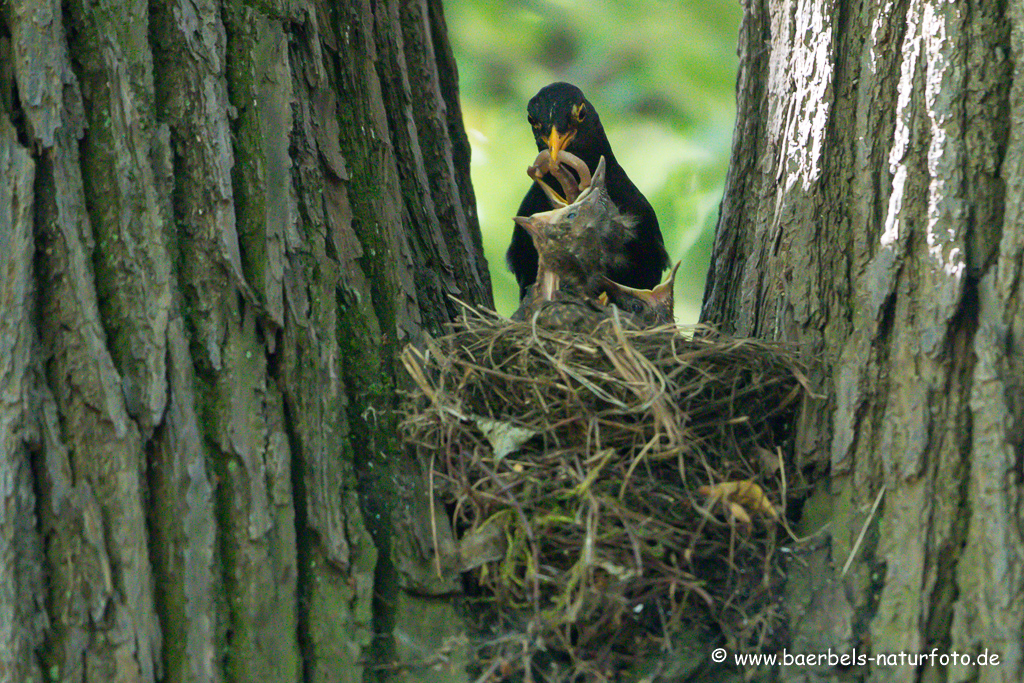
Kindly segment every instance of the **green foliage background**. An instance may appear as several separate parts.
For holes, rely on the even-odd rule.
[[[680,324],[697,321],[727,163],[735,112],[736,45],[741,9],[736,0],[707,0],[699,5],[675,2],[591,0],[583,3],[564,0],[451,0],[445,4],[451,38],[459,67],[463,113],[473,152],[472,175],[498,311],[508,316],[517,307],[517,285],[503,262],[515,212],[530,183],[525,171],[537,152],[526,118],[525,104],[542,86],[561,79],[578,85],[598,110],[620,163],[655,207],[670,257],[683,260],[676,284],[676,315]]]

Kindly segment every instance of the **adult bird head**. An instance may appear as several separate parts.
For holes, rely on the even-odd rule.
[[[582,158],[592,169],[601,154],[609,156],[611,151],[597,112],[578,87],[564,82],[557,82],[542,88],[529,102],[527,108],[529,122],[533,129],[538,151],[549,150],[553,164],[557,166],[557,153],[562,150],[569,151]]]

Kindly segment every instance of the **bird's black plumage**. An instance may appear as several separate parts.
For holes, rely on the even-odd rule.
[[[637,221],[635,238],[624,244],[625,264],[605,274],[612,280],[634,288],[651,289],[660,283],[662,271],[669,265],[656,215],[650,204],[629,178],[615,158],[597,112],[578,87],[560,82],[542,88],[528,103],[528,119],[533,127],[538,150],[550,149],[551,143],[580,157],[593,172],[602,155],[606,157],[608,194],[620,212],[635,216]],[[520,286],[520,298],[526,295],[526,290],[536,279],[538,256],[532,240],[524,228],[516,223],[506,259]],[[524,198],[517,212],[517,216],[528,216],[553,208],[539,184],[534,183]],[[556,183],[550,174],[544,178],[550,184]]]

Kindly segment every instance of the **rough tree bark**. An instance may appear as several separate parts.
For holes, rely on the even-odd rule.
[[[388,637],[395,625],[388,472],[395,455],[396,350],[453,314],[447,295],[489,304],[490,288],[476,221],[454,66],[439,0],[382,3],[303,0],[8,0],[0,4],[0,638],[0,681],[371,681],[393,655]]]
[[[1020,2],[749,0],[741,32],[737,124],[733,155],[706,292],[703,318],[734,334],[796,341],[819,362],[815,378],[823,400],[809,402],[796,432],[801,465],[827,475],[804,507],[802,531],[813,535],[809,550],[789,565],[790,652],[858,651],[870,655],[895,652],[998,653],[999,666],[946,665],[784,669],[775,676],[787,680],[952,681],[1019,681],[1024,679],[1024,444],[1024,275],[1024,10]]]

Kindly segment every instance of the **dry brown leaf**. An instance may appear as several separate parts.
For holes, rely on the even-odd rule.
[[[707,496],[710,506],[722,501],[727,506],[733,517],[744,523],[751,523],[750,513],[757,514],[774,520],[778,520],[778,514],[759,485],[750,480],[741,480],[720,483],[712,485],[701,486],[698,493]]]

